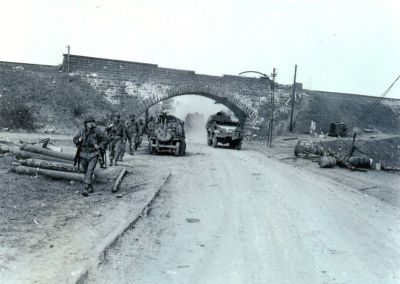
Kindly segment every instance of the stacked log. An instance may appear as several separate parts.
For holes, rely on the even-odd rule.
[[[13,162],[12,166],[12,170],[17,173],[21,174],[34,175],[42,175],[55,179],[71,180],[76,181],[82,182],[84,177],[85,176],[81,173],[66,172],[62,171],[45,169],[40,167],[31,167],[22,165],[18,162]]]
[[[82,182],[84,176],[81,168],[78,173],[78,167],[73,165],[74,157],[73,153],[68,153],[60,152],[40,147],[29,145],[24,145],[16,149],[12,149],[16,159],[12,164],[11,170],[19,174],[38,175],[43,175],[55,179],[60,179],[78,181]]]
[[[33,159],[27,159],[25,160],[20,160],[19,163],[24,166],[30,167],[47,169],[59,171],[70,172],[78,172],[78,167],[71,164],[58,162],[49,161],[45,160]],[[82,171],[82,169],[79,170]]]
[[[51,161],[63,163],[67,163],[72,164],[73,160],[72,161],[70,160],[62,159],[51,156],[35,153],[27,151],[18,150],[14,152],[14,153],[17,159],[35,159]]]
[[[71,153],[60,152],[44,148],[30,145],[23,145],[22,147],[21,145],[21,150],[33,153],[39,154],[45,156],[56,158],[62,160],[70,161],[74,161],[74,155]]]

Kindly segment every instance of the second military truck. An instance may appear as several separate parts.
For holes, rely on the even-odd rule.
[[[210,116],[207,121],[206,127],[207,133],[207,144],[216,148],[218,143],[225,144],[229,144],[229,147],[239,150],[241,149],[242,141],[243,139],[242,130],[239,122],[232,120],[230,116],[221,111],[215,114]]]

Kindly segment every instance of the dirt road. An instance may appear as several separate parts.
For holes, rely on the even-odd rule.
[[[154,204],[147,218],[141,219],[134,228],[126,233],[107,254],[105,260],[94,270],[89,272],[87,283],[400,283],[400,210],[394,206],[321,175],[271,159],[264,155],[246,148],[241,151],[226,149],[216,149],[200,144],[191,144],[187,157],[149,156],[150,162],[172,171],[172,177]]]

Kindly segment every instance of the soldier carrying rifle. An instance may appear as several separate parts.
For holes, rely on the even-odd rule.
[[[123,153],[124,150],[125,152],[124,146],[126,142],[127,139],[126,130],[125,124],[120,120],[120,114],[117,114],[114,116],[113,123],[109,124],[106,128],[107,133],[109,133],[110,140],[110,166],[113,166],[113,164],[117,166],[117,161],[122,161]]]
[[[132,155],[134,154],[134,150],[138,149],[137,148],[136,146],[137,140],[136,142],[136,137],[139,131],[137,122],[135,120],[135,115],[130,115],[129,118],[126,129],[128,142],[129,142],[129,154]]]
[[[85,186],[82,192],[82,195],[86,196],[94,191],[93,184],[93,175],[95,168],[97,164],[97,160],[99,156],[99,151],[105,148],[109,140],[108,136],[99,128],[95,126],[95,121],[94,117],[89,115],[84,120],[84,127],[74,136],[73,141],[77,147],[77,155],[76,159],[78,159],[83,168],[84,172],[84,180]]]

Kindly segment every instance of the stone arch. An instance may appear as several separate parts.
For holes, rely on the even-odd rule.
[[[138,115],[142,114],[150,107],[164,100],[184,95],[200,95],[214,100],[222,104],[231,110],[239,119],[242,125],[247,121],[255,125],[258,116],[257,113],[246,104],[246,102],[242,101],[242,96],[239,94],[224,92],[226,91],[214,87],[202,85],[197,86],[189,85],[181,85],[177,86],[158,89],[156,94],[152,94],[140,103],[138,110]]]

